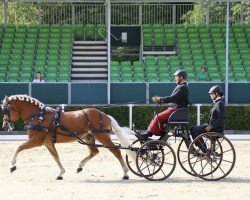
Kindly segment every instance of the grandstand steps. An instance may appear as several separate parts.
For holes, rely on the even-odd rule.
[[[71,68],[78,67],[94,66],[98,66],[98,67],[102,66],[106,66],[107,68],[107,62],[74,62],[73,60],[72,65],[75,66]]]
[[[107,43],[104,41],[74,41],[73,43],[72,62],[71,75],[71,79],[73,82],[86,81],[93,81],[91,80],[100,81],[106,81],[108,77],[107,62]]]
[[[80,61],[78,60],[82,61],[84,60],[85,61],[97,61],[95,60],[101,61],[101,60],[105,61],[108,59],[105,57],[99,57],[95,56],[89,57],[91,56],[86,57],[80,56],[82,57],[77,56],[73,56],[72,59],[74,61]]]
[[[79,51],[73,50],[74,55],[79,56],[77,55],[82,56],[86,55],[90,56],[101,55],[105,55],[106,57],[107,53],[108,52],[104,52],[100,51],[102,52],[98,51],[88,51],[90,50],[86,51],[81,51],[77,50]]]
[[[106,51],[107,47],[108,46],[75,46],[74,45],[73,50],[94,50],[105,49]]]
[[[90,72],[88,73],[95,72],[107,72],[107,68],[106,67],[104,68],[93,68],[90,67],[86,68],[76,68],[72,69],[72,72],[76,73],[83,72]]]

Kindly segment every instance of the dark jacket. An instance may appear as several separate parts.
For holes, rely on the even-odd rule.
[[[221,126],[221,127],[225,125],[225,117],[226,119],[225,112],[225,105],[222,99],[218,99],[213,102],[212,109],[211,108],[210,114],[209,125],[213,127],[214,128]]]
[[[185,82],[178,84],[174,90],[173,91],[171,95],[171,96],[162,97],[161,100],[162,103],[170,103],[171,108],[172,107],[177,108],[187,107],[187,106],[189,103],[188,97],[189,95],[189,90],[186,82]]]

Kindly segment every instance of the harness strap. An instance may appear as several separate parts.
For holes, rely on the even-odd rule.
[[[88,122],[88,124],[89,128],[92,133],[109,133],[112,131],[109,129],[103,129],[103,125],[102,114],[101,112],[99,116],[100,118],[100,126],[99,130],[98,128],[93,128],[93,127],[86,112],[83,110],[84,115],[85,115]]]
[[[56,143],[57,136],[57,132],[56,131],[59,126],[59,123],[62,110],[61,107],[58,107],[55,111],[55,116],[53,122],[53,130],[52,134],[53,134],[52,138],[52,142],[55,143]]]
[[[49,133],[47,132],[52,132],[52,130],[50,130],[47,128],[43,127],[39,125],[29,124],[28,124],[24,126],[26,127],[24,128],[38,131]]]

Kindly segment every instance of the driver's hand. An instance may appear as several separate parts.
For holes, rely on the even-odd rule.
[[[160,97],[158,96],[154,96],[153,98],[152,96],[152,101],[155,103],[160,103]]]
[[[213,127],[208,125],[205,129],[206,132],[209,132],[212,128]]]

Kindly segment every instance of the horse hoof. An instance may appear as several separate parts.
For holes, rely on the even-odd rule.
[[[128,180],[129,178],[129,176],[125,176],[124,175],[123,180]]]
[[[17,169],[15,165],[14,167],[10,168],[10,172],[12,173]]]
[[[63,177],[61,176],[59,176],[55,179],[58,180],[63,180]]]
[[[77,170],[77,174],[78,173],[82,171],[82,168],[78,168]]]

